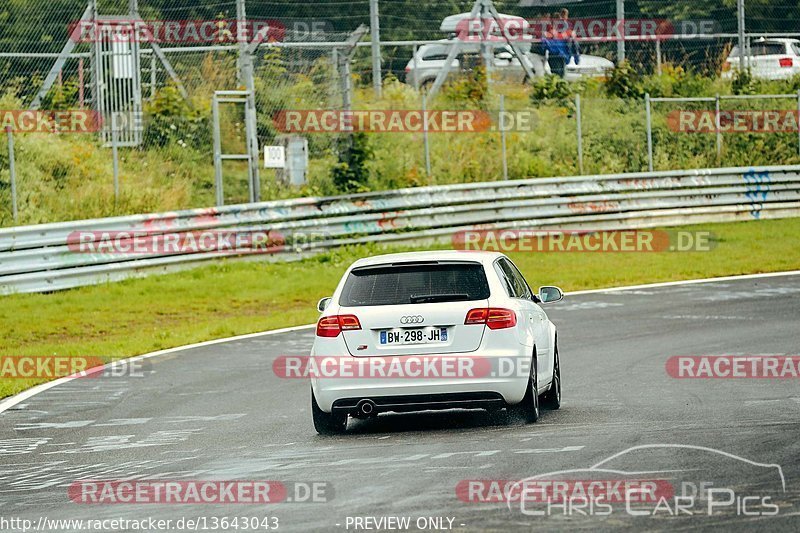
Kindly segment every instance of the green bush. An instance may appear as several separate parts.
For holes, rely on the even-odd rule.
[[[211,143],[211,121],[209,116],[202,113],[183,98],[176,86],[171,85],[163,88],[157,92],[154,99],[145,109],[146,117],[144,135],[144,147],[164,147],[171,144],[176,144],[182,147],[191,146],[197,148],[209,147]]]
[[[605,86],[606,94],[610,97],[628,99],[633,98],[638,99],[643,97],[645,92],[639,71],[635,68],[627,61],[623,61],[614,69],[610,73],[607,78]]]
[[[547,75],[547,76],[536,78],[531,85],[530,101],[535,106],[555,103],[561,106],[568,106],[571,102],[572,96],[575,91],[571,83],[556,75]]]
[[[347,193],[354,192],[363,192],[367,189],[366,185],[369,178],[369,171],[366,165],[372,157],[372,152],[367,139],[367,135],[363,132],[357,132],[351,135],[350,145],[344,148],[340,155],[339,162],[332,168],[332,178],[337,190]]]
[[[757,84],[752,75],[749,69],[736,69],[733,73],[731,88],[733,94],[740,95],[744,95],[755,94],[757,90]]]

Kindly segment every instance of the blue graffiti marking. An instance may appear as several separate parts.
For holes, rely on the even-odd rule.
[[[770,191],[771,177],[768,171],[758,172],[752,169],[742,175],[746,184],[746,191],[745,195],[749,202],[751,207],[750,213],[753,218],[760,219],[760,215],[763,208],[763,204],[769,195]]]

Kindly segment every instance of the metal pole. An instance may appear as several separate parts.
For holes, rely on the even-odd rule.
[[[648,92],[645,96],[646,120],[647,145],[648,155],[648,169],[651,173],[653,170],[653,154],[652,139],[651,116],[651,107],[650,96]]]
[[[721,132],[720,111],[720,98],[719,94],[715,94],[715,118],[716,140],[716,149],[718,160],[721,156],[722,142]]]
[[[151,67],[150,76],[150,101],[154,101],[157,84],[157,65],[156,58],[155,54],[151,54],[151,58],[150,69]]]
[[[500,107],[499,114],[500,114],[498,123],[501,131],[501,139],[502,161],[503,179],[508,180],[507,148],[506,143],[505,111],[505,96],[500,94]]]
[[[583,156],[582,133],[582,122],[581,103],[580,94],[576,94],[575,97],[576,110],[577,132],[577,145],[578,153],[579,173],[584,174]]]
[[[15,225],[18,221],[18,206],[17,202],[16,179],[15,161],[14,152],[14,141],[11,126],[6,126],[5,130],[7,134],[9,165],[10,181],[12,205],[12,215]]]
[[[426,170],[426,173],[429,179],[431,176],[431,169],[430,150],[428,134],[427,122],[427,97],[424,93],[422,96],[423,124],[423,134]]]
[[[745,9],[744,0],[737,0],[737,11],[738,33],[739,59],[740,57],[739,68],[744,69],[749,67],[749,59],[746,52],[745,23]]]
[[[413,62],[413,81],[415,89],[419,90],[420,86],[419,85],[419,78],[417,54],[418,52],[418,45],[414,44],[413,47],[413,56],[412,54]]]
[[[625,15],[624,4],[624,0],[616,0],[616,15],[617,37],[617,63],[618,65],[625,60],[624,22]]]
[[[84,71],[84,59],[80,57],[78,65],[78,74],[79,96],[79,108],[83,110],[85,102]]]
[[[482,28],[492,16],[488,5],[493,0],[480,0],[481,4],[479,14],[479,19],[481,27],[481,54],[483,59],[486,82],[487,93],[491,92],[492,77],[494,57],[492,46],[485,38],[485,33]]]
[[[655,43],[656,53],[656,71],[659,76],[662,72],[662,60],[661,47],[661,43],[660,39],[656,39]]]
[[[112,111],[111,116],[112,121],[111,128],[111,135],[113,170],[114,195],[115,197],[115,206],[119,199],[119,173],[118,150],[118,145],[116,121],[116,113]]]
[[[239,64],[240,70],[239,74],[241,82],[249,93],[245,106],[245,126],[248,157],[249,202],[260,202],[259,151],[258,147],[255,100],[255,91],[252,56],[248,48],[250,36],[248,34],[245,0],[237,0],[236,6],[237,16],[237,39],[239,46]]]
[[[215,192],[216,206],[220,207],[224,205],[224,200],[222,176],[221,142],[219,108],[219,101],[218,97],[215,93],[212,98],[212,126],[213,148],[213,155],[215,175]]]
[[[370,0],[370,18],[371,40],[372,64],[372,68],[373,86],[376,99],[381,98],[382,86],[380,43],[379,12],[378,0]]]

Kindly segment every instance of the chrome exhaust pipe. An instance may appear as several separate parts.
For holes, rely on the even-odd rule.
[[[371,400],[365,399],[359,401],[356,407],[358,415],[364,417],[372,416],[375,412],[376,404]]]

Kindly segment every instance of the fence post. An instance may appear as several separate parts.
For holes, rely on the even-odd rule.
[[[427,95],[423,94],[422,97],[423,125],[423,135],[424,147],[426,170],[427,177],[430,178],[431,176],[431,169],[430,150],[428,134],[427,122]]]
[[[662,75],[662,62],[661,43],[660,39],[656,38],[655,42],[656,58],[656,71],[658,75]]]
[[[506,141],[505,114],[505,96],[500,94],[500,104],[498,125],[500,126],[501,139],[502,163],[503,179],[508,180],[507,148]]]
[[[624,28],[624,21],[625,15],[624,4],[624,0],[616,0],[616,21],[617,43],[617,65],[618,65],[625,60],[625,48],[624,29],[620,33],[620,27]]]
[[[115,207],[119,199],[119,173],[118,150],[118,143],[116,121],[116,113],[112,111],[111,114],[111,127],[112,161]]]
[[[578,153],[579,173],[584,174],[583,156],[582,135],[582,123],[581,102],[580,93],[575,95],[577,135],[577,147]]]
[[[417,61],[418,45],[414,43],[413,48],[413,53],[412,57],[413,63],[413,74],[414,88],[418,90],[420,89],[419,80],[418,63]]]
[[[645,98],[646,122],[647,145],[648,155],[648,169],[651,173],[653,170],[653,157],[652,138],[651,115],[651,104],[650,97],[649,93],[646,93]]]
[[[747,46],[745,32],[745,5],[744,0],[737,0],[737,12],[738,34],[739,56],[739,69],[742,70],[749,67],[749,58],[746,51],[748,47]]]
[[[716,140],[716,150],[717,154],[718,162],[721,157],[722,141],[721,133],[720,110],[720,98],[719,94],[715,94],[715,118]]]
[[[372,65],[373,83],[374,92],[376,99],[381,98],[382,88],[381,58],[380,49],[379,9],[377,0],[370,0],[370,18],[371,40]]]
[[[213,155],[215,175],[215,194],[216,206],[220,207],[224,205],[224,200],[222,176],[221,136],[220,129],[219,104],[218,96],[214,94],[212,98],[212,127],[213,149]]]
[[[18,207],[17,202],[16,179],[14,148],[14,141],[11,126],[6,126],[7,139],[8,143],[9,165],[10,182],[12,206],[12,215],[15,225],[18,221]]]

